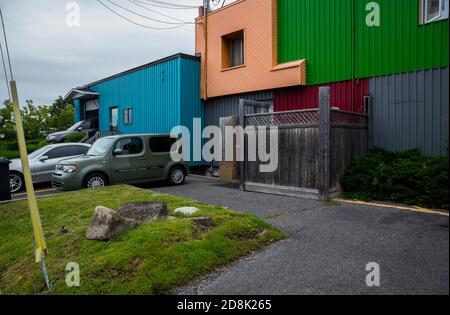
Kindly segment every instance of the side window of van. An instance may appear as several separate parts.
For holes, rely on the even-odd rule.
[[[168,137],[152,137],[154,138],[150,138],[149,142],[150,150],[154,153],[170,153],[172,145],[177,141],[177,139]]]
[[[142,153],[144,148],[142,139],[138,138],[125,138],[118,141],[115,147],[116,150],[120,149],[121,150],[121,154],[119,155],[133,155]]]

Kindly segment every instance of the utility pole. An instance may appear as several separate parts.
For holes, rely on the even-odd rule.
[[[36,263],[41,263],[41,266],[47,286],[50,290],[51,285],[45,264],[45,255],[48,249],[46,244],[41,221],[39,213],[37,201],[33,185],[29,164],[25,138],[20,109],[16,82],[14,79],[9,52],[3,16],[0,8],[0,16],[8,60],[11,80],[10,83],[10,88],[13,105],[18,143],[24,178],[29,208],[35,241],[35,259]]]
[[[28,203],[30,211],[35,239],[36,245],[35,258],[37,263],[41,262],[45,252],[47,251],[47,248],[44,236],[41,222],[35,193],[32,181],[28,158],[24,132],[18,97],[17,86],[15,81],[10,81],[10,86],[12,97],[13,107],[15,119],[18,144],[19,148],[26,190]]]

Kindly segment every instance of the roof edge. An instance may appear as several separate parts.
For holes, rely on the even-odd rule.
[[[76,87],[76,88],[71,89],[66,95],[64,98],[64,101],[68,101],[69,99],[73,100],[73,94],[78,93],[78,94],[91,95],[97,96],[100,94],[98,93],[85,88],[80,87]]]
[[[171,55],[151,62],[131,69],[127,70],[111,76],[89,83],[79,88],[84,89],[85,89],[98,84],[111,80],[115,78],[135,72],[155,65],[160,64],[167,61],[180,58],[193,60],[198,61],[200,61],[200,57],[183,53],[176,53],[178,54]]]

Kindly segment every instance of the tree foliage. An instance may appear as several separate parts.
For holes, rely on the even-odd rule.
[[[60,96],[49,106],[44,105],[38,106],[34,105],[33,100],[27,100],[21,110],[22,119],[25,135],[27,139],[36,139],[44,137],[47,134],[53,132],[68,129],[73,123],[73,118],[74,112],[72,103],[64,102],[63,98]],[[8,100],[4,101],[4,107],[0,108],[0,134],[5,134],[5,139],[10,140],[15,139],[16,135],[15,128],[15,120],[12,103]]]

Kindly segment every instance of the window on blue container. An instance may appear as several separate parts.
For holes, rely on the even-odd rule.
[[[132,112],[132,108],[126,108],[128,109],[124,109],[124,116],[123,114],[124,120],[124,124],[132,124],[132,117],[133,119]]]
[[[421,24],[425,24],[430,23],[437,21],[448,19],[449,15],[449,0],[421,0]]]

